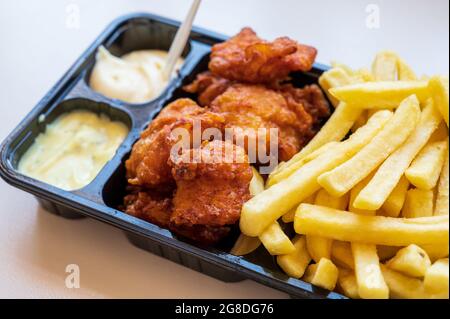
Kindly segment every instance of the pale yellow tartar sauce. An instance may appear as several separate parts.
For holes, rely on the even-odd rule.
[[[128,128],[124,123],[117,121],[112,121],[108,116],[85,110],[76,110],[61,115],[52,122],[46,126],[45,132],[39,134],[32,145],[21,158],[18,167],[19,172],[23,174],[65,190],[73,190],[82,188],[91,182],[97,175],[103,167],[114,155],[116,151],[129,132]]]
[[[168,51],[156,50],[144,50],[134,51],[119,58],[113,55],[102,46],[98,50],[96,57],[96,63],[91,73],[89,86],[95,91],[107,97],[120,100],[131,103],[142,103],[147,102],[159,96],[166,87],[169,80],[164,77],[163,72],[166,61],[168,55]],[[183,58],[179,58],[175,67],[174,74],[180,69],[183,62]]]

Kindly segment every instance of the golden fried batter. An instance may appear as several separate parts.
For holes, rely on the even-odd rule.
[[[253,30],[249,28],[244,28],[237,35],[222,43],[217,44],[213,46],[210,59],[209,68],[213,73],[227,79],[236,81],[254,83],[270,83],[275,81],[285,79],[292,71],[309,71],[312,67],[314,61],[318,51],[312,47],[300,44],[286,37],[279,38],[272,42],[265,41],[259,38]]]
[[[222,128],[223,119],[220,115],[209,112],[199,106],[189,99],[180,99],[167,106],[163,111],[142,134],[140,138],[133,147],[130,157],[125,163],[126,167],[128,183],[137,186],[143,186],[148,188],[169,189],[174,186],[174,181],[169,167],[167,163],[172,147],[180,140],[179,136],[173,134],[176,128],[185,128],[192,136],[192,133],[195,121],[201,124],[201,130],[211,127]]]
[[[184,90],[189,93],[194,93],[198,95],[198,101],[201,106],[209,106],[214,99],[225,91],[232,83],[232,82],[219,76],[213,74],[209,71],[205,71],[197,75],[196,79],[190,84],[183,87]]]
[[[184,151],[180,156],[169,160],[177,186],[173,200],[173,212],[170,220],[173,228],[179,227],[183,228],[200,225],[214,227],[226,226],[235,224],[239,218],[242,204],[250,198],[249,184],[253,174],[246,155],[243,149],[228,142],[214,141],[203,143],[196,158],[193,150]]]
[[[155,224],[165,228],[169,227],[169,223],[171,214],[172,206],[171,194],[165,194],[153,191],[146,191],[137,189],[132,191],[131,193],[125,196],[124,200],[125,212],[128,214]]]
[[[302,104],[297,102],[293,97],[286,98],[281,94],[262,85],[235,84],[229,88],[225,93],[217,97],[212,103],[210,108],[213,112],[220,113],[225,119],[225,128],[241,128],[242,131],[236,130],[235,135],[242,140],[246,141],[245,145],[247,152],[253,151],[256,155],[259,150],[250,150],[249,147],[257,146],[261,142],[255,132],[260,128],[274,128],[278,129],[278,154],[280,162],[288,160],[299,151],[306,141],[310,134],[313,120],[311,116],[307,113]],[[269,151],[270,141],[269,129],[264,137],[266,142],[266,150]]]

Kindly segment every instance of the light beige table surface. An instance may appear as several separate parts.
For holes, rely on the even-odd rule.
[[[285,294],[250,281],[238,283],[223,283],[136,248],[129,243],[121,231],[91,219],[72,221],[53,216],[40,209],[33,197],[0,181],[0,297],[51,298],[97,297],[178,298],[284,298]],[[397,51],[420,73],[437,73],[448,74],[449,38],[449,5],[447,0],[369,0],[316,1],[232,0],[204,0],[196,21],[197,25],[230,35],[246,25],[251,26],[266,38],[288,35],[302,42],[316,46],[319,50],[318,62],[328,63],[332,59],[347,63],[355,67],[368,66],[375,51],[389,48]],[[0,0],[0,136],[2,140],[59,78],[82,52],[113,19],[123,14],[140,11],[148,11],[181,20],[190,4],[188,0],[75,0],[71,1],[55,0]],[[80,268],[80,289],[70,289],[65,286],[67,264],[77,264]],[[370,28],[373,9],[369,4],[376,4],[379,11],[379,28]]]

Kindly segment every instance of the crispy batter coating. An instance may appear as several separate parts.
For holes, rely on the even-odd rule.
[[[143,186],[148,188],[169,189],[174,186],[174,181],[170,169],[167,162],[172,148],[181,138],[173,131],[178,128],[185,128],[188,133],[192,136],[194,124],[196,121],[201,124],[201,130],[211,127],[222,128],[223,119],[220,115],[212,113],[200,107],[191,100],[187,99],[180,99],[167,106],[163,111],[142,134],[140,139],[134,145],[129,159],[125,162],[126,170],[126,174],[129,184],[137,186]]]
[[[213,46],[210,59],[209,68],[213,73],[227,79],[236,81],[254,83],[268,83],[284,79],[293,71],[309,71],[312,67],[314,61],[318,51],[312,47],[300,44],[286,37],[279,38],[272,42],[265,41],[259,38],[253,30],[249,28],[244,28],[238,34],[227,41]]]
[[[233,82],[219,76],[215,75],[209,71],[205,71],[197,75],[196,79],[190,84],[183,87],[184,90],[189,93],[194,93],[198,95],[198,101],[201,106],[209,106],[214,99],[218,96],[225,92],[232,83]]]
[[[296,102],[303,105],[304,109],[312,116],[314,124],[319,124],[325,119],[329,117],[330,113],[330,106],[322,91],[319,86],[314,84],[301,88],[297,88],[290,84],[284,84],[277,87],[277,91],[278,91],[287,99],[291,98]]]
[[[197,230],[203,226],[209,226],[203,229],[208,236],[214,237],[216,242],[227,230],[223,226],[233,225],[238,221],[243,203],[250,198],[249,185],[253,175],[248,159],[243,149],[230,143],[231,142],[215,141],[202,143],[201,149],[184,151],[180,156],[175,157],[171,156],[169,160],[177,186],[173,200],[173,212],[171,218],[171,229],[177,229],[186,230],[192,228]]]
[[[258,147],[259,143],[264,143],[261,138],[265,139],[267,154],[270,146],[270,133],[268,129],[273,128],[278,129],[278,154],[280,162],[288,160],[299,151],[310,135],[310,131],[313,123],[313,119],[304,108],[302,103],[298,103],[294,98],[281,94],[262,85],[236,84],[228,88],[226,92],[216,98],[212,103],[210,108],[213,112],[220,113],[225,119],[225,128],[239,128],[243,130],[235,130],[236,139],[240,139],[244,141],[247,152],[257,154],[258,150],[252,147]],[[266,128],[267,135],[260,136],[254,134],[260,128]]]
[[[172,205],[171,194],[166,194],[153,191],[147,191],[140,189],[131,190],[131,193],[125,196],[124,200],[125,212],[128,214],[155,224],[161,227],[165,228],[169,227],[170,218],[172,209]]]

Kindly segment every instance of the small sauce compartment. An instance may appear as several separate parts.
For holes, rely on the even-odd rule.
[[[25,138],[18,143],[12,157],[12,163],[15,170],[26,176],[68,191],[80,189],[90,184],[116,154],[129,134],[132,124],[130,116],[123,111],[114,108],[104,103],[99,103],[84,99],[71,99],[63,102],[55,107],[48,115],[42,114],[32,122],[25,134]],[[53,143],[58,147],[53,147]]]
[[[125,23],[112,34],[103,44],[110,54],[118,58],[128,55],[128,59],[142,63],[142,58],[133,52],[147,50],[169,51],[172,42],[177,31],[178,27],[168,24],[162,24],[152,20],[144,19],[134,19]],[[91,64],[84,78],[86,84],[90,90],[111,100],[119,101],[122,103],[135,106],[140,105],[147,104],[161,97],[169,88],[177,76],[174,76],[164,85],[160,89],[152,87],[152,83],[160,83],[158,75],[160,68],[155,69],[156,65],[161,66],[159,62],[150,64],[146,62],[145,67],[139,68],[147,70],[143,72],[131,72],[131,76],[137,79],[143,78],[145,81],[136,81],[137,83],[148,82],[148,85],[142,85],[141,91],[147,91],[151,96],[147,99],[136,101],[127,101],[117,97],[121,95],[127,95],[126,91],[120,94],[115,92],[108,97],[107,95],[95,90],[91,86],[91,82],[93,71],[97,62],[96,57],[98,50],[96,50],[93,55]],[[105,86],[110,87],[111,82],[106,82],[105,72],[100,73],[96,72],[95,79],[98,87],[105,91]],[[188,42],[182,55],[184,62],[179,65],[179,73],[184,68],[187,63],[187,59],[191,51],[192,44]],[[110,61],[114,64],[113,59],[102,50],[103,61]],[[119,81],[116,76],[110,80]],[[134,98],[128,96],[129,100]],[[154,54],[158,55],[158,51]],[[133,56],[129,56],[130,52]]]

